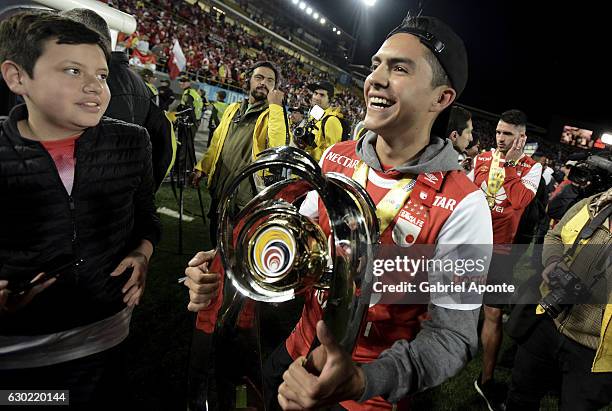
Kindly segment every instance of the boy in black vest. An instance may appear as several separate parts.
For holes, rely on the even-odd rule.
[[[131,313],[142,297],[149,260],[159,239],[160,229],[153,202],[153,182],[149,136],[144,128],[103,117],[111,96],[106,82],[110,52],[101,35],[78,22],[47,12],[15,14],[0,24],[0,65],[2,76],[12,92],[23,97],[27,104],[14,107],[7,120],[0,124],[0,285],[0,386],[5,389],[70,390],[70,404],[96,408],[119,402],[126,388],[121,363],[122,343],[128,335]],[[43,272],[58,274],[31,287]]]

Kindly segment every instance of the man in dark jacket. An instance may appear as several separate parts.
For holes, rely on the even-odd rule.
[[[153,71],[147,68],[140,70],[140,75],[150,92],[152,101],[159,107],[159,93],[158,89],[154,86],[153,82],[155,78],[155,75]]]
[[[168,111],[170,106],[175,99],[174,91],[170,88],[170,84],[169,80],[163,79],[160,82],[160,87],[158,87],[159,99],[159,106],[163,111]]]
[[[112,51],[109,67],[109,77],[107,80],[111,94],[111,98],[108,109],[105,113],[106,116],[127,122],[140,125],[144,125],[148,115],[149,107],[153,104],[150,97],[150,92],[143,80],[136,74],[131,71],[129,67],[129,57],[124,51]]]
[[[128,56],[123,52],[111,52],[110,71],[108,83],[111,94],[111,101],[105,115],[109,117],[136,124],[145,127],[149,133],[152,146],[153,172],[156,189],[160,186],[170,167],[173,160],[172,158],[171,131],[172,125],[163,112],[150,98],[150,92],[143,80],[128,67]]]

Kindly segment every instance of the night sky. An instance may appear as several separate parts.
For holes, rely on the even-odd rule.
[[[509,1],[487,0],[428,0],[425,5],[424,14],[438,17],[454,28],[466,43],[470,65],[468,85],[459,102],[495,113],[511,108],[519,108],[526,112],[531,123],[548,128],[553,117],[557,115],[581,122],[604,125],[612,128],[612,67],[608,55],[612,50],[612,34],[609,30],[611,24],[602,2],[572,2],[572,4],[546,3],[548,9],[533,9],[533,5],[542,2],[521,0]],[[369,65],[369,60],[390,30],[399,24],[409,9],[418,3],[413,0],[378,0],[377,4],[369,9],[361,27],[356,63]],[[350,33],[360,6],[360,0],[306,0],[312,5]]]

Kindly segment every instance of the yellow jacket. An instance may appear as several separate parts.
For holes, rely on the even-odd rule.
[[[268,148],[286,145],[286,130],[283,109],[280,105],[272,104],[262,112],[257,119],[253,133],[252,156],[252,161],[262,151]],[[213,135],[211,143],[209,148],[203,157],[195,166],[196,169],[203,172],[207,177],[207,185],[210,186],[217,162],[221,153],[230,125],[242,103],[233,103],[228,106],[223,115],[220,122]]]
[[[612,372],[612,304],[607,304],[602,321],[602,327],[600,344],[596,353],[592,367],[592,372]]]
[[[342,124],[340,122],[337,117],[343,118],[339,108],[328,107],[325,111],[325,113],[321,120],[316,123],[317,128],[314,133],[315,135],[315,147],[308,147],[305,149],[318,163],[324,151],[329,147],[341,141],[343,132]],[[323,134],[322,123],[325,118],[328,118],[325,122],[325,130]]]
[[[148,82],[145,82],[145,83],[149,89],[150,89],[154,96],[158,96],[159,94],[158,89],[152,84]]]
[[[190,96],[193,101],[193,107],[196,119],[199,121],[202,117],[204,105],[203,99],[197,91],[191,88],[186,88],[183,93],[181,100],[181,104],[187,105],[187,97]]]
[[[573,215],[571,209],[555,228],[554,232],[559,232],[564,248],[571,247],[583,227],[589,222],[592,217],[589,207],[590,199],[584,200],[576,205],[580,210]],[[592,366],[591,372],[612,372],[612,304],[607,304],[603,316],[599,343]],[[538,305],[538,314],[543,315],[543,309]],[[553,260],[549,257],[545,255],[543,257],[549,261]],[[581,241],[581,245],[587,243],[588,239]],[[608,302],[611,301],[609,296]]]

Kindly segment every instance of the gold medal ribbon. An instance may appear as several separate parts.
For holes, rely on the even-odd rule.
[[[505,171],[504,167],[500,166],[501,155],[501,151],[496,150],[493,156],[489,172],[487,189],[485,193],[490,210],[495,206],[495,201],[496,195],[502,186],[505,179]]]
[[[403,178],[395,183],[393,186],[376,206],[376,214],[379,221],[380,233],[382,235],[397,215],[409,197],[415,184],[415,179]],[[352,177],[357,182],[365,189],[368,179],[369,167],[364,162],[360,161],[357,165]]]

